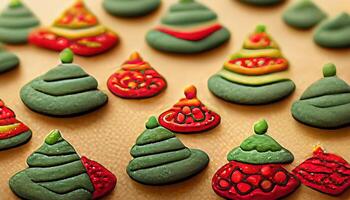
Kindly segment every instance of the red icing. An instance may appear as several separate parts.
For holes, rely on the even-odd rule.
[[[219,115],[212,111],[208,110],[206,106],[199,101],[196,96],[196,88],[193,86],[189,86],[191,87],[186,88],[185,93],[186,98],[182,99],[169,110],[163,113],[159,117],[159,123],[164,127],[170,130],[175,132],[186,133],[206,131],[215,127],[219,124],[221,119]]]
[[[220,196],[227,199],[242,200],[274,200],[279,199],[288,195],[294,191],[299,187],[300,183],[297,177],[285,170],[282,166],[277,164],[259,165],[246,164],[234,161],[231,161],[217,171],[212,180],[212,189]]]
[[[253,58],[239,58],[232,60],[229,61],[229,63],[239,65],[243,67],[250,68],[257,68],[266,66],[270,65],[274,65],[279,64],[277,65],[283,64],[287,64],[287,60],[283,58],[278,58],[260,57],[257,57]],[[251,62],[246,62],[249,61]]]
[[[84,156],[82,156],[81,159],[82,162],[87,171],[87,172],[94,187],[94,190],[92,199],[97,199],[102,197],[106,195],[114,189],[116,185],[117,180],[114,174],[113,174],[108,170],[97,162],[90,160]]]
[[[264,32],[260,33],[256,33],[252,34],[249,38],[252,43],[261,43],[266,47],[270,46],[271,42],[270,37]]]
[[[209,27],[205,28],[204,29],[192,32],[184,32],[172,30],[169,28],[161,27],[157,28],[157,30],[163,32],[172,36],[180,39],[192,41],[196,41],[204,39],[212,34],[217,31],[223,28],[222,27],[220,24],[216,24]]]
[[[306,160],[294,169],[293,172],[301,181],[305,185],[319,191],[332,195],[339,195],[343,192],[350,187],[350,166],[348,162],[339,156],[331,153],[325,153],[319,146],[314,152],[312,157]]]
[[[70,48],[75,54],[83,56],[91,56],[99,54],[104,52],[108,50],[117,44],[118,40],[119,40],[117,35],[111,32],[109,32],[99,35],[91,37],[79,38],[80,39],[71,40],[67,38],[59,36],[47,30],[39,30],[32,32],[29,36],[29,42],[38,46],[56,51],[61,51],[66,48]],[[93,43],[90,46],[86,45],[88,42]]]

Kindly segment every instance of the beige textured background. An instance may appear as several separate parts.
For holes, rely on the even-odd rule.
[[[342,155],[350,162],[350,127],[331,131],[321,130],[305,126],[295,121],[290,115],[290,106],[309,85],[321,77],[322,64],[332,61],[337,64],[339,76],[350,83],[350,50],[329,50],[318,47],[312,42],[312,31],[297,31],[286,26],[281,19],[281,13],[292,1],[273,8],[256,8],[241,4],[233,0],[201,0],[218,13],[220,21],[232,31],[232,40],[222,47],[203,54],[187,56],[171,55],[158,52],[148,47],[144,40],[145,32],[157,24],[160,17],[175,0],[164,0],[161,9],[149,16],[136,19],[123,19],[110,16],[102,10],[101,0],[88,0],[87,3],[103,23],[119,33],[122,39],[121,44],[111,51],[103,55],[91,58],[76,57],[75,62],[79,64],[99,81],[99,88],[109,95],[109,104],[92,113],[79,117],[62,119],[49,117],[35,113],[26,108],[19,98],[19,90],[24,84],[47,71],[58,64],[58,54],[31,46],[12,46],[8,48],[18,54],[21,60],[21,66],[13,71],[0,75],[0,96],[10,108],[15,111],[19,119],[26,123],[33,130],[33,138],[29,143],[18,148],[0,152],[0,200],[8,200],[17,199],[9,189],[7,181],[15,173],[27,167],[25,160],[41,144],[49,131],[56,128],[61,130],[68,141],[72,143],[79,153],[97,161],[104,165],[118,176],[117,190],[104,199],[182,199],[202,200],[207,199],[221,199],[211,190],[211,179],[216,170],[227,162],[226,153],[241,143],[243,139],[252,134],[252,124],[260,118],[266,118],[270,124],[269,134],[295,154],[295,162],[285,167],[291,169],[311,155],[313,145],[320,143],[328,150]],[[132,181],[124,171],[131,157],[128,152],[138,136],[144,129],[144,124],[149,115],[157,115],[183,97],[183,88],[189,84],[195,84],[198,88],[199,98],[212,109],[218,112],[222,117],[222,124],[217,128],[205,133],[194,135],[177,135],[188,147],[199,148],[207,152],[211,159],[208,168],[198,175],[189,180],[168,186],[158,187],[145,186]],[[264,106],[243,106],[231,104],[214,97],[208,90],[206,84],[208,77],[217,71],[230,54],[238,50],[244,38],[259,23],[264,23],[280,45],[285,55],[291,62],[290,74],[297,86],[295,93],[290,97],[280,102]],[[167,79],[169,85],[166,91],[157,97],[145,100],[124,100],[111,95],[106,86],[106,81],[110,74],[136,49]],[[73,0],[26,0],[27,5],[40,17],[44,26],[48,24]],[[350,12],[350,0],[315,0],[331,17],[342,11]],[[327,200],[336,199],[315,191],[302,185],[297,191],[286,199]],[[337,199],[350,199],[350,191],[348,191]],[[0,0],[1,7],[5,5],[5,0]]]

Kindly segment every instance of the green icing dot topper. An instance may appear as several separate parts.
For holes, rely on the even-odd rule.
[[[192,3],[196,1],[193,0],[179,0],[180,3]]]
[[[152,118],[151,116],[146,124],[146,128],[148,129],[152,129],[155,128],[159,126],[159,124],[156,117],[154,116],[152,116]]]
[[[14,8],[17,7],[21,6],[22,4],[21,0],[11,0],[9,6]]]
[[[257,25],[255,32],[258,33],[262,33],[266,32],[266,26],[261,24],[262,25]]]
[[[62,140],[61,134],[59,130],[56,129],[56,130],[51,131],[47,137],[46,136],[45,143],[46,143],[50,145],[52,145],[56,143],[61,140]]]
[[[256,123],[255,122],[254,129],[255,133],[260,135],[265,134],[268,128],[268,125],[266,120],[264,119],[261,120]]]
[[[72,63],[74,59],[74,53],[68,48],[64,49],[60,54],[60,59],[62,63]]]
[[[336,67],[333,63],[329,63],[325,65],[324,65],[323,69],[323,73],[324,77],[329,77],[336,76]]]

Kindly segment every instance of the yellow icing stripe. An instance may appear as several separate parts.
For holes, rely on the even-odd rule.
[[[189,26],[183,25],[172,26],[163,24],[157,27],[161,28],[165,28],[170,29],[174,31],[181,32],[194,32],[199,31],[212,26],[216,24],[220,24],[218,22],[218,20],[213,20],[211,21],[202,23],[196,24],[198,25],[193,25]]]
[[[235,54],[234,53],[231,57],[232,60],[238,58],[246,58],[263,57],[280,58],[282,57],[281,51],[277,49],[265,49],[251,50],[243,49],[241,50]]]
[[[232,82],[234,82],[246,85],[252,85],[254,86],[267,84],[284,80],[288,80],[288,71],[279,72],[265,75],[255,76],[251,76],[243,75],[228,71],[228,70],[223,69],[217,73],[219,74],[219,75],[228,80]]]
[[[60,36],[62,36],[71,39],[76,39],[84,37],[90,37],[102,34],[106,32],[106,28],[102,25],[98,25],[100,26],[95,26],[90,28],[80,29],[70,29],[55,27],[50,27],[49,30],[54,33]]]
[[[9,125],[0,126],[0,134],[3,133],[10,131],[16,128],[21,124],[18,123]]]

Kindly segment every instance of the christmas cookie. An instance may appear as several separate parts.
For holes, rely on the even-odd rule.
[[[111,14],[116,16],[127,17],[134,17],[143,16],[148,14],[157,9],[161,3],[161,1],[159,0],[127,0],[129,1],[123,0],[104,0],[103,2],[103,6],[106,11]]]
[[[167,14],[163,17],[159,26],[149,32],[146,37],[147,42],[153,47],[161,51],[177,53],[197,53],[209,50],[219,46],[229,40],[230,36],[230,32],[218,22],[217,14],[205,6],[193,0],[179,0],[179,3],[172,6]]]
[[[342,194],[346,190],[350,187],[350,164],[345,160],[341,157],[337,155],[329,153],[325,153],[321,147],[317,147],[314,152],[312,157],[309,158],[294,169],[293,172],[301,181],[305,185],[311,188],[330,195],[335,196]]]
[[[72,146],[63,138],[58,130],[54,130],[47,136],[43,145],[27,158],[28,168],[16,174],[10,178],[9,183],[11,189],[15,194],[21,198],[29,200],[71,200],[75,199],[84,200],[97,199],[106,195],[114,189],[116,184],[116,176],[98,163],[85,157],[80,157]]]
[[[122,65],[120,69],[110,76],[107,83],[109,90],[114,94],[122,98],[137,99],[153,97],[161,92],[165,89],[167,85],[166,81],[156,70],[151,67],[149,63],[143,60],[138,53],[133,53],[127,61]]]
[[[0,98],[0,151],[6,149],[18,146],[23,144],[30,140],[32,133],[30,129],[23,123],[21,121],[17,120],[15,114],[12,110],[5,106],[3,101]]]
[[[209,90],[215,95],[227,101],[240,104],[254,105],[271,103],[282,99],[290,95],[295,89],[295,84],[288,77],[288,62],[283,56],[277,44],[265,31],[265,26],[259,25],[256,29],[245,41],[242,49],[238,52],[231,56],[230,60],[225,63],[223,69],[209,79],[208,84]]]
[[[159,123],[164,127],[174,132],[183,133],[193,133],[205,131],[214,128],[219,124],[221,119],[218,114],[208,109],[197,97],[197,89],[192,85],[185,89],[185,98],[183,98],[170,109],[166,111],[159,116]]]
[[[0,45],[0,73],[6,72],[18,66],[20,61],[19,62],[19,58],[14,54],[5,50],[1,44]]]
[[[314,83],[304,92],[299,100],[293,103],[291,110],[293,117],[297,120],[308,125],[320,128],[338,128],[344,126],[350,125],[350,86],[343,80],[336,76],[336,68],[334,64],[326,64],[323,69],[324,78]]]
[[[300,183],[297,177],[286,170],[278,163],[293,162],[293,157],[291,153],[282,147],[275,141],[270,136],[264,135],[267,129],[267,124],[264,120],[257,123],[254,128],[257,135],[249,138],[242,143],[240,147],[236,148],[230,152],[227,158],[229,162],[216,172],[212,180],[212,189],[220,196],[227,199],[242,200],[276,200],[286,196],[294,192],[299,187]]]
[[[29,34],[32,29],[39,26],[40,22],[32,12],[19,0],[11,0],[9,4],[0,14],[0,42],[8,43],[13,44],[19,44],[26,43]]]
[[[319,28],[316,31],[314,36],[314,40],[318,45],[329,48],[346,48],[350,47],[350,15],[347,13],[343,12],[336,17],[325,22],[321,24]]]
[[[96,109],[104,105],[108,99],[107,95],[97,89],[98,83],[95,78],[89,75],[79,66],[73,63],[73,54],[68,48],[61,53],[61,64],[47,72],[47,73],[33,80],[27,84],[21,89],[20,94],[22,100],[26,106],[35,111],[43,114],[55,116],[66,116],[79,115]]]
[[[151,117],[146,124],[146,130],[137,138],[136,143],[132,148],[130,152],[134,159],[130,161],[127,167],[127,172],[131,178],[140,183],[151,185],[164,185],[180,181],[188,178],[200,172],[208,165],[209,159],[208,155],[203,151],[196,149],[189,149],[170,131],[159,125],[155,117]]]
[[[308,29],[313,27],[319,23],[328,16],[311,0],[299,0],[297,3],[286,10],[283,15],[283,20],[289,25],[295,28],[302,29]]]
[[[69,8],[58,18],[54,22],[52,26],[46,28],[42,28],[34,31],[30,34],[29,39],[31,43],[41,47],[56,51],[61,51],[66,48],[70,48],[76,55],[87,56],[93,56],[104,52],[115,46],[119,40],[117,35],[112,31],[100,24],[96,16],[89,11],[82,0],[76,0],[75,4]]]
[[[249,4],[257,6],[269,6],[284,2],[284,0],[239,0],[239,1]]]

